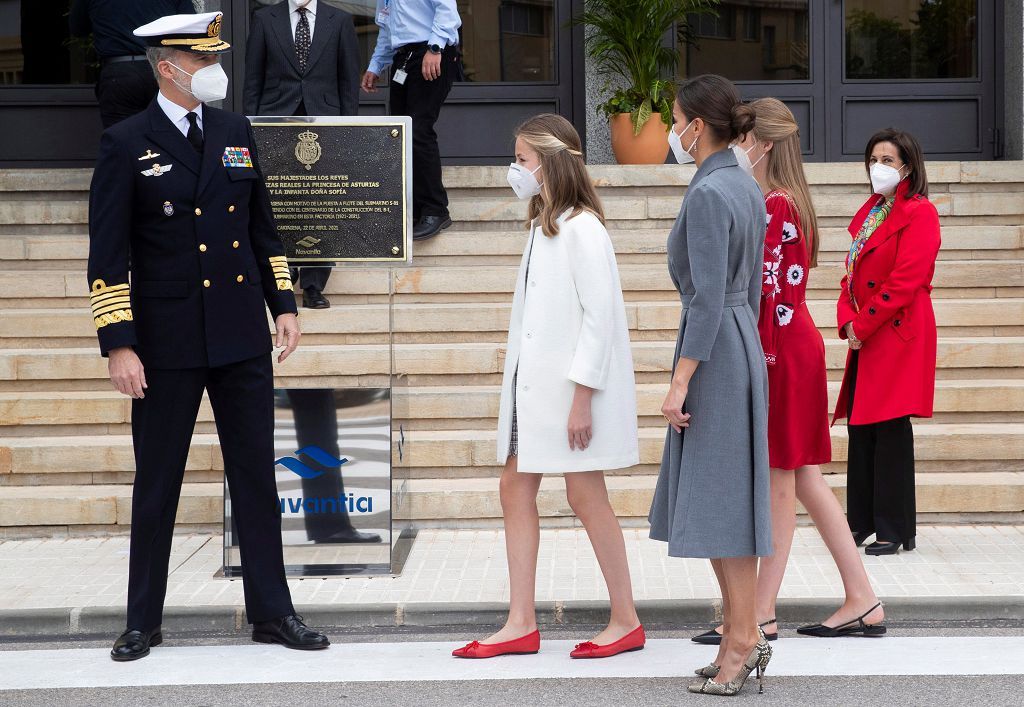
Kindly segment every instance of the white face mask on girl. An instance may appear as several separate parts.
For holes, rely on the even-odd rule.
[[[689,148],[684,148],[681,142],[681,137],[689,128],[694,123],[691,120],[683,129],[680,133],[676,133],[674,126],[671,125],[668,136],[668,142],[670,146],[677,163],[682,164],[694,163],[695,159],[690,153],[697,143],[699,137],[695,137]]]
[[[906,165],[898,170],[896,168],[876,162],[871,166],[869,174],[872,188],[874,193],[886,196],[892,195],[903,178],[900,173]]]
[[[754,167],[763,160],[768,152],[763,152],[759,158],[755,162],[751,163],[749,154],[758,144],[756,141],[751,147],[744,150],[740,145],[736,144],[732,145],[731,148],[737,160],[739,167],[748,175],[753,176]]]
[[[519,199],[528,199],[541,193],[541,185],[533,174],[540,169],[540,165],[531,171],[517,163],[511,163],[507,175],[507,181]]]
[[[192,74],[172,63],[168,62],[175,68],[191,78],[189,87],[183,86],[176,81],[173,82],[183,90],[189,93],[200,103],[222,100],[227,96],[228,78],[219,62],[202,68]]]

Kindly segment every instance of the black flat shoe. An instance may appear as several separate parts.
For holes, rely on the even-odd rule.
[[[352,528],[321,538],[314,539],[315,544],[328,544],[335,543],[339,544],[348,543],[360,543],[365,544],[380,543],[382,539],[380,535],[376,533],[364,532]]]
[[[859,547],[869,538],[875,534],[872,532],[854,532],[852,533],[855,544]]]
[[[162,642],[161,628],[157,627],[151,631],[129,630],[124,631],[116,640],[110,653],[112,660],[120,662],[134,661],[149,655],[151,647],[159,646]]]
[[[306,627],[299,615],[291,615],[265,622],[254,623],[252,638],[254,642],[273,644],[279,644],[289,648],[301,650],[315,650],[327,648],[330,644],[329,639],[323,634]]]
[[[715,629],[703,633],[692,637],[690,641],[704,645],[721,645],[722,634],[718,633]],[[767,641],[774,641],[778,639],[778,632],[768,633],[761,632]],[[775,618],[769,620],[758,625],[760,629],[767,625],[778,622]]]
[[[880,607],[882,603],[877,603],[858,618],[836,627],[830,627],[820,623],[799,627],[797,633],[808,636],[828,638],[857,635],[868,637],[880,637],[885,635],[886,627],[882,624],[867,624],[862,620],[876,609]]]
[[[430,215],[422,217],[415,225],[413,235],[413,241],[427,240],[435,236],[442,230],[446,229],[452,225],[452,220],[446,216],[437,216]]]
[[[303,291],[303,307],[311,309],[325,309],[330,307],[330,303],[323,295],[321,291],[312,288]]]

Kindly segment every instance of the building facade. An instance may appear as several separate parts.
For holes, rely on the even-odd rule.
[[[785,100],[800,121],[805,156],[808,161],[858,160],[866,138],[878,128],[896,124],[917,134],[931,159],[976,160],[1022,158],[1024,75],[1021,58],[1024,39],[1021,0],[722,0],[716,14],[688,17],[688,32],[670,32],[664,40],[678,51],[681,77],[714,71],[736,81],[746,99],[773,95]],[[466,79],[454,87],[438,127],[442,153],[449,164],[501,164],[510,160],[512,129],[526,117],[541,112],[557,112],[569,118],[585,134],[590,162],[612,162],[605,121],[594,110],[607,90],[586,59],[583,30],[569,22],[586,0],[459,0]],[[72,0],[0,0],[0,166],[89,166],[98,144],[100,125],[92,84],[99,68],[88,39],[69,37],[66,16]],[[197,9],[225,11],[224,36],[236,49],[223,60],[233,84],[225,108],[240,111],[246,37],[252,11],[280,0],[195,0]],[[375,0],[323,0],[354,15],[362,57],[368,60],[376,40]],[[360,110],[367,115],[385,112],[387,89],[374,95],[363,95]]]

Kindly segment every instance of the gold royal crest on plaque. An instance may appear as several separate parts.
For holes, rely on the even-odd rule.
[[[295,156],[298,161],[305,166],[306,170],[310,170],[312,166],[319,160],[322,154],[322,150],[321,146],[317,141],[318,135],[308,130],[298,134],[298,142],[295,148]]]

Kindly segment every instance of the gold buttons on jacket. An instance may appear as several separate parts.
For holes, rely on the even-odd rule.
[[[203,284],[204,288],[208,288],[212,285],[211,284],[210,280],[206,279],[203,282]]]
[[[232,247],[236,249],[239,248],[239,240],[238,242],[237,240],[232,243]]]
[[[244,279],[244,276],[240,274],[236,277],[236,281],[239,283],[242,283]]]
[[[200,252],[206,252],[207,250],[207,246],[204,244],[200,244],[199,247]]]
[[[202,211],[201,209],[197,207],[194,212],[196,216],[200,216],[202,215]]]
[[[233,213],[234,212],[236,207],[234,205],[230,205],[228,208],[228,212],[231,213]]]

